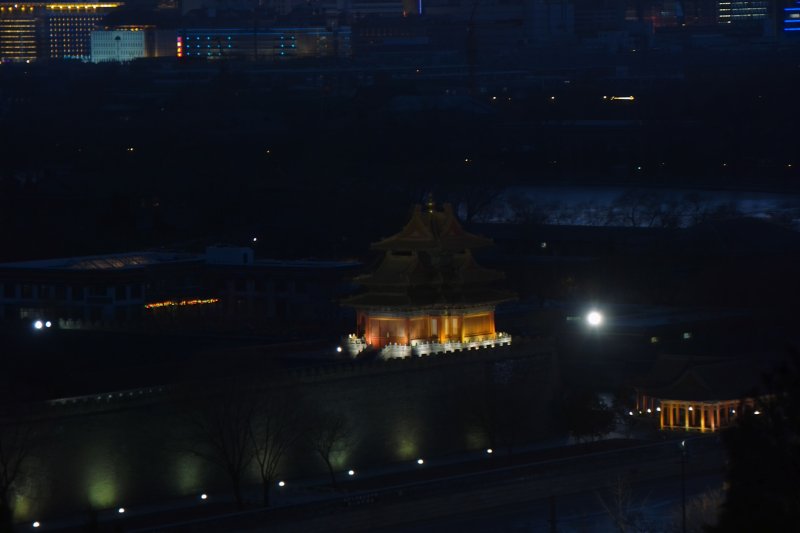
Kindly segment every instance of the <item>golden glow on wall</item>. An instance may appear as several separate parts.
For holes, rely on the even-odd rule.
[[[494,311],[484,311],[479,313],[436,315],[425,314],[406,318],[394,317],[366,316],[364,332],[366,342],[376,348],[381,348],[389,344],[410,345],[413,341],[454,342],[461,342],[479,337],[487,338],[495,335]]]
[[[170,300],[145,304],[145,309],[152,309],[166,307],[174,307],[187,306],[202,305],[213,304],[219,302],[219,298],[211,298],[207,299],[197,299],[174,301]]]
[[[491,313],[486,313],[482,314],[465,316],[463,320],[463,336],[466,338],[481,335],[488,335],[494,333],[494,321]]]

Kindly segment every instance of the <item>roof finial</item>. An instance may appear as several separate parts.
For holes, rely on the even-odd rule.
[[[429,192],[428,195],[427,208],[429,213],[433,213],[435,209],[435,205],[434,196],[432,192]]]

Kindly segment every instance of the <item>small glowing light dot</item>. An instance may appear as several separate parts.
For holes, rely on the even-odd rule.
[[[734,409],[732,409],[731,412],[732,414],[736,414],[736,410]]]
[[[120,514],[124,514],[125,513],[125,509],[124,507],[120,507],[118,510],[119,515]]]
[[[43,325],[43,323],[41,320],[37,320],[34,324],[34,328],[38,330],[42,329]]]
[[[208,499],[208,495],[204,493],[200,495],[200,499],[203,500],[204,500]]]
[[[32,523],[32,527],[35,528],[39,528],[41,524],[40,523],[39,521],[35,521]]]
[[[45,327],[50,328],[52,326],[52,322],[50,321],[46,321],[45,323]]]
[[[693,411],[693,407],[691,406],[689,406],[688,409],[689,411]]]
[[[257,237],[253,237],[252,240],[252,242],[257,242]]]
[[[424,464],[424,460],[421,458],[420,457],[417,461],[417,464],[421,465]]]
[[[660,412],[661,411],[661,407],[656,407],[656,411]]]
[[[628,412],[629,416],[633,416],[634,413],[632,412],[634,411],[630,411]]]
[[[279,487],[283,487],[285,486],[285,482],[283,481],[279,481],[278,484]]]
[[[355,471],[351,469],[351,470],[348,471],[348,475],[350,476],[354,476],[355,475]]]
[[[762,413],[758,410],[755,410],[754,413],[755,415],[759,415]]]
[[[493,449],[491,448],[487,448],[486,451],[487,454],[491,454],[493,453]]]
[[[342,352],[342,348],[341,346],[337,346],[336,350],[339,354],[340,353]]]
[[[649,408],[646,410],[648,414],[652,413],[652,410]]]

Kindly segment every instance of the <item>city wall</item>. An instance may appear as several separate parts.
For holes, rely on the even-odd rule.
[[[558,376],[553,347],[549,342],[537,341],[506,347],[402,360],[351,362],[289,370],[289,377],[303,402],[346,415],[352,429],[347,445],[333,456],[336,468],[343,470],[432,457],[500,444],[502,424],[515,427],[514,443],[544,437],[548,431],[550,401]],[[15,519],[19,521],[71,515],[119,506],[129,507],[206,493],[230,494],[229,484],[221,469],[193,453],[181,429],[185,417],[173,387],[160,386],[74,398],[58,399],[37,407],[36,417],[45,440],[33,450],[15,502]],[[300,443],[288,453],[279,473],[285,479],[326,473],[324,463]],[[257,500],[257,472],[254,466],[247,479]]]

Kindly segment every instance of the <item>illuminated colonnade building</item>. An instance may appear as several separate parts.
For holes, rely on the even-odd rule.
[[[111,10],[122,5],[121,3],[85,3],[81,2],[69,3],[15,3],[3,2],[0,6],[0,61],[29,61],[44,58],[73,58],[85,60],[90,57],[91,32]]]
[[[349,337],[347,347],[351,355],[356,355],[368,347],[379,351],[382,358],[405,357],[511,344],[511,337],[495,330],[495,305],[514,298],[510,292],[492,288],[493,283],[503,278],[502,273],[481,267],[474,260],[471,250],[491,244],[490,240],[469,233],[462,229],[450,206],[446,204],[440,212],[431,200],[426,207],[416,206],[408,223],[398,234],[373,244],[372,249],[384,251],[384,257],[375,271],[356,279],[367,290],[344,301],[344,305],[355,308],[357,315],[357,332]]]
[[[753,395],[762,374],[768,368],[771,357],[767,354],[760,354],[761,359],[756,361],[751,357],[730,357],[663,355],[657,360],[649,375],[636,384],[636,414],[631,410],[630,415],[654,419],[660,430],[710,432],[718,431],[735,423],[737,416],[751,413],[758,414],[758,398]]]

